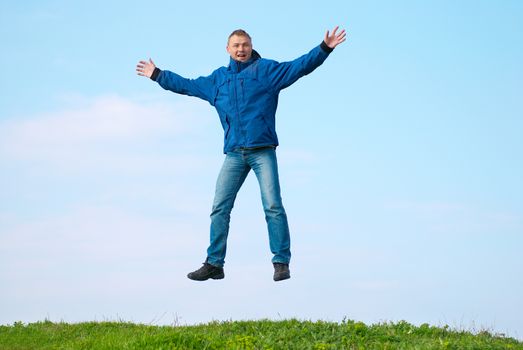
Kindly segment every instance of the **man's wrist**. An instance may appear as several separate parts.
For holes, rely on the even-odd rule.
[[[151,80],[156,81],[158,77],[158,76],[161,72],[162,71],[158,68],[156,66],[150,78]]]
[[[327,53],[331,53],[334,49],[329,47],[326,43],[327,42],[323,41],[322,42],[320,45],[321,49]]]

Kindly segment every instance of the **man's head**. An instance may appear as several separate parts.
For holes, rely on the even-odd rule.
[[[246,62],[251,58],[252,54],[252,45],[251,38],[248,33],[241,29],[239,29],[232,32],[229,37],[226,49],[227,51],[234,60],[241,62]]]

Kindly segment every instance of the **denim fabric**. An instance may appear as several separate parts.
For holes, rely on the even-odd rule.
[[[229,230],[230,216],[237,194],[251,169],[255,172],[260,188],[261,197],[269,234],[270,248],[274,256],[271,262],[289,263],[291,255],[290,250],[290,238],[287,218],[281,199],[276,153],[274,146],[255,149],[247,149],[243,148],[228,152],[225,159],[217,180],[215,196],[211,213],[210,240],[210,245],[207,251],[207,262],[216,266],[223,266],[226,253],[227,239]]]

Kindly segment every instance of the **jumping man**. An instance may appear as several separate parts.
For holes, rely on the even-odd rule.
[[[338,31],[336,26],[331,33],[327,31],[321,44],[315,47],[308,53],[292,61],[280,63],[272,60],[262,58],[252,47],[251,37],[243,29],[236,30],[229,36],[226,49],[230,56],[229,66],[219,68],[208,76],[195,79],[187,79],[173,72],[157,68],[152,60],[138,62],[136,70],[138,75],[147,77],[157,82],[162,88],[181,94],[198,97],[208,102],[217,109],[224,132],[224,149],[225,159],[217,180],[214,200],[211,213],[210,244],[207,250],[207,257],[201,268],[188,274],[188,278],[199,281],[224,278],[224,266],[231,211],[238,191],[252,168],[256,176],[260,187],[262,202],[268,229],[270,246],[274,271],[273,280],[278,281],[290,278],[289,264],[291,256],[289,226],[281,198],[276,153],[276,148],[279,144],[275,128],[275,115],[280,91],[314,70],[323,63],[334,48],[346,40],[345,30]]]

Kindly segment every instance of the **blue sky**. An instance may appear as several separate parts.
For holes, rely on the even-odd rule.
[[[50,320],[78,321],[116,319],[158,324],[206,322],[216,320],[301,318],[340,321],[345,317],[369,323],[402,320],[476,330],[487,329],[523,338],[523,256],[523,138],[523,65],[523,4],[518,1],[378,1],[284,2],[272,0],[234,5],[211,2],[101,2],[42,1],[8,2],[0,4],[0,33],[2,37],[0,119],[0,322]],[[240,193],[233,211],[225,280],[197,284],[184,277],[204,260],[215,180],[223,160],[221,127],[215,111],[206,102],[168,92],[133,71],[138,60],[151,57],[159,67],[195,78],[228,63],[225,42],[230,31],[241,27],[252,35],[254,48],[264,57],[285,61],[298,57],[320,43],[326,30],[340,24],[350,34],[321,67],[281,93],[277,117],[278,151],[283,198],[289,218],[293,247],[292,280],[274,284],[266,229],[255,176],[250,175]]]

